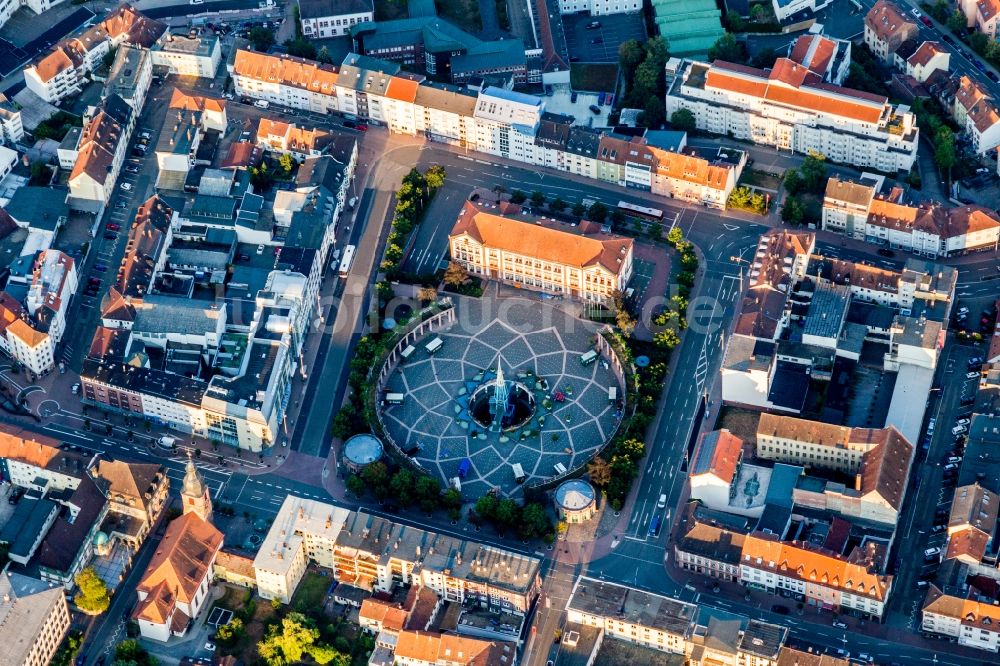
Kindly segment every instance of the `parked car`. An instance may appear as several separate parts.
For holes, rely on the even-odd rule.
[[[124,209],[128,207],[128,202],[124,200],[120,200],[116,202],[115,207],[119,209]]]
[[[256,100],[253,104],[256,108],[263,109],[267,109],[269,106],[269,102],[266,100]]]
[[[934,28],[933,24],[930,20],[930,19],[925,16],[926,17],[921,17],[921,21],[925,26],[929,28]]]
[[[597,105],[590,105],[588,108],[593,114],[598,115],[600,114],[601,110]]]
[[[1000,76],[998,76],[995,72],[991,71],[987,71],[986,76],[992,81],[996,83],[996,82],[1000,82]]]
[[[368,130],[368,125],[363,123],[356,123],[356,128],[358,131],[365,132]]]
[[[922,17],[922,14],[918,9],[914,8],[912,9],[911,10],[911,14],[918,19]]]
[[[348,119],[343,121],[343,126],[346,128],[353,129],[357,127],[357,124],[353,121]]]
[[[879,248],[877,252],[880,256],[887,258],[891,258],[895,257],[895,252],[889,249],[885,248]]]
[[[106,228],[112,231],[116,231],[120,230],[120,225],[116,223],[108,223]]]
[[[130,164],[125,166],[125,171],[129,173],[137,173],[140,171],[140,167],[134,164]]]
[[[971,421],[967,418],[961,418],[956,421],[956,425],[965,425],[967,426],[970,422]]]
[[[88,284],[93,285],[99,285],[101,282],[100,278],[92,277],[88,279]]]
[[[788,615],[790,611],[789,607],[782,605],[776,604],[771,606],[771,611],[780,615]]]
[[[117,233],[112,231],[109,231],[104,234],[104,238],[107,239],[116,239],[118,235]]]
[[[127,182],[123,182],[120,186],[122,190],[126,191],[127,192],[132,190],[133,188],[132,184],[131,184]]]
[[[954,40],[948,35],[943,33],[942,38],[947,44],[952,45],[954,44]]]
[[[591,22],[587,24],[586,29],[589,30],[594,29],[598,29],[602,26],[600,21],[591,21]]]
[[[842,629],[847,629],[847,627],[846,623],[839,621],[834,621],[831,626]]]
[[[146,131],[142,131],[139,136],[143,139],[150,139],[151,137],[152,136],[150,132]]]
[[[93,269],[98,272],[103,273],[107,271],[107,266],[97,265]]]
[[[980,372],[975,371],[971,371],[966,374],[967,379],[975,379],[981,377]]]
[[[132,152],[131,150],[131,155],[136,158],[140,158],[144,156],[144,151],[141,151],[137,148],[133,148]]]

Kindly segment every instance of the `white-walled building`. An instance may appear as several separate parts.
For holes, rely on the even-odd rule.
[[[71,209],[100,214],[110,203],[120,170],[124,161],[137,112],[124,100],[116,95],[112,95],[103,101],[90,118],[86,119],[76,152],[76,157],[68,180],[69,194],[66,200]]]
[[[25,68],[24,77],[27,87],[44,100],[53,103],[80,93],[85,85],[87,76],[96,69],[105,55],[112,49],[124,43],[150,48],[163,33],[166,27],[163,23],[149,19],[124,2],[99,21],[74,36],[66,38],[57,44],[40,61]]]
[[[321,113],[341,111],[338,101],[337,83],[338,71],[336,67],[286,55],[274,56],[240,49],[236,54],[231,72],[236,95],[263,100],[279,105]]]
[[[13,145],[22,140],[24,136],[24,131],[20,106],[11,101],[4,95],[0,92],[0,148],[5,144],[9,145]],[[5,177],[3,161],[0,160],[0,181]]]
[[[472,274],[550,293],[562,294],[588,301],[601,301],[611,297],[612,292],[624,291],[632,275],[633,265],[633,243],[631,239],[601,234],[586,235],[544,226],[540,223],[498,215],[467,201],[449,237],[450,253],[453,260],[461,264]],[[509,203],[509,214],[517,214],[519,207]]]
[[[964,205],[948,208],[934,202],[911,205],[902,202],[902,191],[894,190],[884,195],[880,193],[882,178],[866,174],[857,182],[833,176],[828,181],[822,208],[822,228],[854,238],[931,257],[959,255],[971,252],[995,250],[1000,242],[1000,216],[990,209],[975,205]]]
[[[693,112],[698,130],[725,135],[803,154],[818,152],[831,161],[889,172],[909,170],[915,161],[919,135],[915,117],[906,107],[893,107],[885,97],[824,83],[817,74],[789,59],[780,57],[771,71],[716,60],[713,64],[673,59],[668,64],[667,116],[683,108]]]
[[[956,640],[959,645],[996,653],[1000,650],[1000,607],[987,602],[948,594],[932,584],[929,588],[923,605],[921,631],[943,635]]]
[[[741,580],[746,586],[776,594],[780,591],[804,596],[808,605],[828,607],[837,610],[844,608],[875,618],[881,618],[892,587],[893,576],[875,573],[873,565],[860,558],[848,558],[799,542],[783,542],[773,535],[760,533],[745,536],[741,558]]]
[[[560,14],[570,14],[587,12],[592,16],[598,16],[622,13],[634,13],[642,11],[642,0],[559,0]]]
[[[993,152],[1000,144],[1000,105],[989,88],[968,76],[963,75],[956,78],[957,86],[950,110],[953,118],[960,127],[964,129],[976,152],[981,155]]]
[[[788,58],[807,68],[821,77],[824,81],[837,85],[842,85],[844,80],[847,76],[851,62],[851,42],[846,40],[832,38],[819,34],[807,34],[801,36],[789,46]]]
[[[221,44],[219,38],[211,31],[199,32],[192,30],[189,34],[165,32],[150,49],[152,64],[169,68],[170,73],[182,76],[193,76],[205,78],[214,78],[221,60]]]
[[[907,40],[915,39],[919,32],[919,25],[901,7],[890,0],[879,0],[866,15],[864,25],[864,43],[884,64],[891,64],[895,57],[896,50]]]
[[[794,15],[803,12],[810,12],[814,13],[820,11],[830,5],[833,0],[770,0],[775,16],[779,23],[784,22]]]
[[[119,47],[105,86],[105,96],[116,94],[127,102],[137,114],[141,112],[152,80],[152,60],[149,50],[141,47],[126,44]]]
[[[136,590],[139,602],[132,614],[139,626],[142,637],[165,642],[174,636],[184,636],[207,604],[214,563],[223,543],[223,534],[195,512],[189,512],[170,522]]]
[[[950,70],[950,52],[938,42],[926,41],[919,46],[915,52],[906,59],[904,69],[906,74],[923,84],[936,71],[942,71],[946,73]]]
[[[20,666],[41,666],[51,663],[70,625],[70,615],[64,591],[61,587],[18,573],[8,571],[0,575],[0,615],[4,620],[0,626],[0,645],[4,646],[3,661],[8,664]]]
[[[351,26],[374,20],[374,0],[297,0],[302,33],[306,38],[321,39],[349,35]]]

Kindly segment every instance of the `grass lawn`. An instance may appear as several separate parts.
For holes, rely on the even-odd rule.
[[[592,92],[613,92],[617,81],[618,65],[610,63],[572,63],[571,68],[571,85],[574,90]]]
[[[437,11],[440,17],[450,21],[467,32],[477,35],[482,29],[482,23],[479,9],[478,0],[436,0]]]
[[[308,571],[303,577],[296,590],[290,606],[297,611],[305,613],[312,612],[322,609],[326,598],[326,593],[332,581],[329,577],[323,576],[315,572]]]

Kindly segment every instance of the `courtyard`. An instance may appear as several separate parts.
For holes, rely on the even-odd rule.
[[[474,498],[494,489],[507,496],[519,495],[513,465],[520,465],[526,485],[533,485],[582,465],[596,454],[613,433],[620,419],[620,402],[608,400],[610,386],[620,395],[622,390],[605,360],[584,364],[580,357],[592,349],[599,328],[596,324],[578,319],[555,303],[517,296],[502,298],[458,299],[458,320],[450,329],[436,333],[444,343],[434,355],[425,346],[435,333],[418,342],[412,355],[397,367],[387,382],[386,391],[405,394],[402,404],[386,406],[383,419],[391,437],[423,467],[447,483],[458,477],[463,495]],[[511,389],[513,402],[517,394],[528,407],[503,425],[485,423],[476,414],[475,398],[497,383],[498,371]]]

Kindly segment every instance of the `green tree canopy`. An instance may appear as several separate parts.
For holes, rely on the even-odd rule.
[[[249,34],[249,39],[256,51],[265,52],[275,43],[274,33],[260,26],[252,28]]]
[[[965,30],[967,22],[963,13],[957,9],[947,17],[946,26],[953,32],[959,33]]]
[[[709,50],[708,57],[709,61],[720,60],[735,63],[746,63],[746,50],[744,45],[738,41],[732,33],[726,33],[717,40]]]
[[[98,615],[106,611],[111,603],[108,589],[104,582],[97,574],[93,567],[87,567],[75,576],[75,581],[78,587],[78,592],[74,597],[74,602],[79,609],[89,615]]]
[[[399,469],[393,476],[390,482],[390,489],[392,494],[400,505],[405,506],[411,505],[414,499],[413,495],[414,491],[414,480],[412,472],[406,469]]]
[[[670,117],[670,123],[676,130],[690,132],[696,130],[696,120],[692,111],[686,108],[681,108],[673,112]]]
[[[608,215],[608,208],[602,203],[598,201],[591,205],[587,212],[588,218],[592,221],[600,224],[604,222]]]

